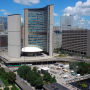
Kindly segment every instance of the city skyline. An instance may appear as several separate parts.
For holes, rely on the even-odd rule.
[[[6,16],[10,14],[21,14],[22,20],[23,22],[23,12],[24,8],[40,8],[45,7],[45,6],[50,4],[54,4],[54,25],[59,26],[60,26],[60,16],[61,16],[66,13],[68,13],[72,15],[73,15],[74,19],[74,25],[77,26],[83,27],[86,28],[90,28],[90,16],[89,18],[90,14],[90,0],[70,0],[66,1],[66,0],[61,1],[49,0],[24,0],[26,1],[22,0],[7,0],[7,2],[4,1],[6,0],[1,0],[0,5],[0,16]]]

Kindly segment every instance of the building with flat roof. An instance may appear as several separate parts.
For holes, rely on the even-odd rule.
[[[70,30],[73,24],[73,16],[69,14],[65,14],[61,16],[60,21],[61,30]]]
[[[13,15],[9,15],[8,18],[8,56],[12,58],[20,58],[21,54],[21,16],[18,14],[11,14]]]
[[[63,50],[73,53],[76,53],[80,55],[85,55],[90,57],[90,30],[82,30],[78,29],[80,30],[63,30],[62,33],[62,46]]]
[[[53,84],[48,84],[43,86],[43,89],[46,90],[69,90],[69,89],[65,87],[58,83],[51,83]]]
[[[43,8],[29,9],[24,9],[24,24],[25,36],[24,43],[25,43],[24,47],[37,47],[41,49],[45,52],[49,54],[51,56],[52,56],[53,50],[52,43],[53,27],[53,16],[54,10],[53,5],[49,5]]]

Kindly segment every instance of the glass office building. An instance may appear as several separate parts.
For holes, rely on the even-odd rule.
[[[24,12],[24,23],[25,27],[24,25],[25,29],[24,27],[25,33],[25,47],[33,46],[34,47],[38,47],[42,49],[42,50],[46,52],[50,55],[52,56],[52,50],[53,52],[52,47],[52,40],[53,24],[53,5],[49,5],[43,8],[31,9],[25,9]]]
[[[3,32],[7,30],[7,17],[1,16],[0,17],[0,32]]]

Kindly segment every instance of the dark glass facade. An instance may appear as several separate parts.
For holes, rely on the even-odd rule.
[[[32,46],[38,47],[42,49],[44,51],[48,53],[52,56],[52,40],[53,24],[53,5],[49,5],[43,8],[29,9],[24,9],[24,24],[25,30],[24,28],[25,32],[25,47]]]
[[[7,30],[7,17],[1,16],[0,17],[0,31],[3,31]]]
[[[28,33],[29,31],[28,38],[28,45],[35,46],[42,48],[44,50],[46,50],[47,42],[47,8],[43,8],[45,9],[30,10],[29,9],[28,16]]]

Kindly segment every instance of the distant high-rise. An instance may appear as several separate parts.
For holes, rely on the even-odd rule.
[[[8,39],[7,35],[8,37],[7,33],[3,32],[4,33],[0,33],[0,48],[5,47],[7,48],[8,44]]]
[[[0,32],[3,32],[7,30],[7,17],[1,16],[0,17]]]
[[[53,35],[53,47],[54,49],[59,48],[61,47],[62,43],[62,33],[60,27],[61,26],[54,26]]]
[[[68,14],[64,14],[66,15],[61,16],[60,21],[61,26],[61,30],[70,30],[73,24],[73,16]]]
[[[25,27],[24,25],[25,29],[24,28],[25,32],[25,47],[31,46],[40,48],[44,51],[47,52],[51,57],[52,55],[53,50],[52,47],[52,42],[53,26],[53,16],[54,10],[53,5],[49,5],[43,8],[31,9],[25,9],[24,12],[24,23]]]

